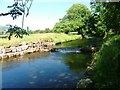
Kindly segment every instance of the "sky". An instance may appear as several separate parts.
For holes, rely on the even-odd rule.
[[[29,27],[29,29],[34,30],[45,30],[43,29],[48,28],[52,29],[57,21],[58,23],[59,21],[59,19],[63,17],[66,13],[66,12],[72,5],[76,3],[80,3],[86,5],[89,9],[90,7],[90,1],[88,0],[33,0],[33,3],[30,9],[30,12],[27,18],[25,16],[24,28]],[[0,25],[4,25],[9,24],[16,25],[21,27],[22,25],[22,16],[20,16],[16,19],[14,20],[10,17],[12,16],[1,16],[0,19]],[[0,0],[0,13],[5,13],[9,11],[10,9],[6,7],[13,4],[14,0]]]

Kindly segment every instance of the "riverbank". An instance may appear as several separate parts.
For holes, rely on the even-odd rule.
[[[114,36],[109,38],[104,41],[101,47],[97,53],[96,51],[93,55],[93,57],[90,64],[88,66],[84,75],[85,75],[85,77],[79,80],[78,85],[77,83],[77,88],[111,88],[120,89],[120,83],[119,85],[120,79],[119,80],[120,72],[119,74],[120,70],[119,72],[120,63],[119,65],[120,61],[119,63],[120,53],[119,54],[120,50],[120,35],[116,35]]]
[[[62,33],[41,33],[39,34],[30,34],[29,36],[25,36],[21,39],[22,38],[17,38],[13,37],[11,38],[13,39],[9,40],[6,38],[0,38],[0,46],[4,46],[13,45],[13,46],[19,43],[24,42],[30,42],[45,41],[52,41],[56,43],[58,43],[70,41],[78,39],[82,39],[82,36],[80,35],[69,35]]]
[[[0,48],[0,59],[10,58],[13,57],[20,56],[32,53],[39,51],[42,52],[46,52],[50,51],[54,48],[55,44],[56,44],[60,43],[74,40],[79,39],[81,39],[81,36],[79,35],[69,35],[61,33],[57,34],[59,33],[46,33],[42,34],[32,34],[29,36],[25,36],[24,38],[20,39],[21,38],[15,39],[17,38],[11,38],[14,39],[9,41],[5,39],[0,39],[1,43],[2,41]]]

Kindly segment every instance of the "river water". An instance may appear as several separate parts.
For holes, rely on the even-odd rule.
[[[73,41],[61,44],[56,46],[56,52],[50,52],[42,53],[38,52],[31,54],[15,58],[7,59],[9,60],[4,60],[2,64],[2,87],[5,88],[75,88],[77,83],[80,79],[80,78],[84,77],[84,73],[89,61],[90,61],[91,57],[91,55],[89,54],[84,54],[80,52],[80,47],[77,46],[82,46],[88,43],[88,41],[84,40],[75,40],[77,41]]]

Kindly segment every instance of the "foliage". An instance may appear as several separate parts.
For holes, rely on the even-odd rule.
[[[107,37],[107,34],[112,31],[113,32],[117,34],[119,34],[120,30],[119,32],[120,26],[120,20],[119,22],[120,18],[120,10],[119,12],[120,7],[119,6],[120,2],[93,2],[95,3],[91,3],[91,7],[92,13],[91,17],[89,19],[89,29],[88,34],[90,34],[94,36],[103,37]]]
[[[93,75],[94,79],[96,83],[96,87],[101,87],[102,89],[102,87],[106,88],[104,87],[111,88],[109,87],[116,88],[120,88],[120,77],[119,79],[120,73],[120,59],[119,61],[120,57],[120,35],[117,35],[113,37],[105,42],[102,47],[98,53],[96,53],[94,58],[96,61],[95,67]]]
[[[16,38],[17,37],[18,39],[18,37],[23,38],[24,33],[25,35],[29,35],[26,30],[23,29],[17,26],[8,25],[9,27],[7,33],[9,33],[9,35],[8,39],[11,40],[11,37],[14,33]]]
[[[104,14],[104,18],[103,16],[104,20],[104,21],[109,31],[111,28],[113,32],[114,31],[117,35],[118,34],[120,33],[120,9],[119,4],[120,6],[120,2],[110,2],[108,3],[103,3],[104,9],[105,7]],[[112,9],[111,10],[111,8],[112,8]]]
[[[89,10],[85,5],[81,4],[74,4],[73,6],[69,8],[65,16],[61,19],[60,20],[58,23],[57,22],[53,29],[55,32],[63,32],[68,33],[69,32],[73,32],[77,31],[79,35],[81,32],[81,34],[85,33],[85,30],[87,30],[87,25],[86,25],[88,21],[90,15],[90,11]]]
[[[10,16],[14,19],[13,20],[17,18],[19,16],[24,14],[25,13],[25,9],[27,9],[26,18],[28,16],[30,7],[31,7],[32,3],[33,0],[24,0],[26,1],[22,0],[14,0],[14,4],[10,6],[6,7],[11,9],[9,11],[8,13],[1,13],[0,16],[12,15]],[[29,6],[26,5],[30,2],[31,2]]]
[[[22,28],[21,28],[17,26],[15,26],[9,25],[9,29],[8,29],[7,33],[11,33],[9,35],[9,40],[10,40],[12,35],[15,34],[15,37],[19,37],[22,38],[23,36],[23,34],[29,35],[28,34],[26,31],[26,30],[23,29],[24,23],[24,17],[26,14],[26,18],[28,16],[29,12],[29,10],[31,7],[33,0],[24,0],[26,1],[22,0],[14,0],[14,4],[11,6],[6,7],[11,9],[10,10],[8,13],[1,13],[0,16],[12,15],[10,16],[14,19],[13,20],[17,18],[18,16],[23,15],[22,22]],[[29,6],[26,5],[30,2],[31,2]]]

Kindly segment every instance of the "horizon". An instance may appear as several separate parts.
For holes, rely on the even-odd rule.
[[[86,5],[90,10],[90,4],[89,0],[84,1],[82,0],[81,1],[75,0],[76,1],[71,0],[67,1],[69,0],[64,1],[62,0],[63,1],[57,0],[59,1],[52,0],[48,0],[42,1],[44,0],[39,1],[37,0],[34,2],[33,0],[33,3],[30,9],[30,10],[29,14],[27,18],[25,18],[24,25],[24,29],[27,29],[28,26],[30,30],[45,30],[45,28],[47,28],[52,29],[54,26],[59,20],[61,18],[65,15],[67,10],[74,4],[78,3]],[[22,26],[22,16],[17,17],[17,19],[13,20],[11,16],[10,15],[8,16],[1,16],[0,18],[0,22],[3,22],[1,23],[0,24],[0,25],[5,26],[6,26],[6,24],[16,25],[20,27]],[[6,7],[13,4],[13,1],[8,0],[6,1],[0,1],[0,8],[4,8],[0,10],[0,13],[5,13],[9,11],[9,8]]]

